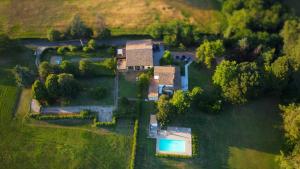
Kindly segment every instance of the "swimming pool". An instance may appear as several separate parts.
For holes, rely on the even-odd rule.
[[[159,151],[171,152],[178,153],[184,153],[185,151],[185,141],[183,140],[179,140],[163,139],[159,139]]]

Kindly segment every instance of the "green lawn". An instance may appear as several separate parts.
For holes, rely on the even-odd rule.
[[[144,109],[144,114],[141,120],[140,127],[141,125],[138,141],[137,168],[141,169],[164,168],[215,169],[274,169],[278,168],[275,161],[275,156],[279,154],[280,149],[283,142],[282,134],[280,130],[281,122],[277,107],[278,102],[270,98],[264,98],[242,106],[229,106],[219,115],[209,115],[195,110],[183,117],[179,117],[173,120],[172,126],[191,127],[193,132],[199,137],[199,157],[192,159],[168,159],[155,157],[155,139],[147,139],[149,113],[153,113],[153,105],[145,105],[148,107]]]
[[[20,63],[23,65],[28,65],[34,68],[34,59],[30,51],[23,51],[0,60],[0,139],[0,168],[11,169],[54,168],[52,169],[63,168],[81,168],[126,169],[129,163],[132,139],[132,125],[130,120],[124,120],[118,121],[117,126],[110,129],[92,128],[88,122],[76,121],[51,121],[43,122],[32,120],[24,120],[29,108],[28,103],[30,102],[31,94],[30,90],[24,90],[20,98],[19,107],[16,107],[20,89],[15,86],[13,77],[10,71],[15,64]],[[18,114],[18,118],[14,118],[14,113],[15,109]],[[109,81],[105,78],[105,82]],[[100,85],[104,86],[104,82]]]
[[[133,98],[137,97],[137,85],[135,81],[133,80],[129,80],[125,78],[125,75],[120,74],[119,79],[119,97],[124,97]]]
[[[115,78],[113,77],[100,77],[102,78],[86,79],[80,79],[81,86],[83,86],[83,90],[76,99],[71,100],[71,105],[113,105],[114,103],[114,84]],[[107,95],[103,98],[99,100],[92,99],[89,95],[89,90],[97,87],[101,87],[106,89],[107,93]]]
[[[205,68],[201,67],[197,64],[196,63],[192,63],[189,67],[189,89],[191,89],[194,87],[199,86],[205,90],[209,90],[212,89],[212,82],[211,77],[213,73],[212,70],[209,70]]]

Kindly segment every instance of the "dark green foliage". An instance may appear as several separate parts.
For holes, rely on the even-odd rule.
[[[49,95],[51,99],[57,99],[60,94],[60,89],[58,81],[58,75],[54,74],[49,74],[51,75],[48,75],[45,82],[45,86]]]
[[[99,28],[95,30],[94,33],[96,38],[101,39],[107,39],[111,37],[111,30],[107,28],[105,28],[99,29]]]
[[[285,153],[281,152],[281,154],[277,159],[280,165],[280,169],[298,169],[300,166],[299,164],[300,150],[300,105],[294,103],[287,106],[280,106],[280,108],[283,113],[282,118],[283,116],[283,127],[285,131],[285,135],[288,140],[287,142],[290,146],[290,147]]]
[[[271,70],[273,78],[273,84],[275,88],[281,90],[285,88],[288,85],[291,74],[291,68],[290,66],[288,57],[284,56],[280,57],[274,61],[271,66]]]
[[[149,74],[145,73],[141,73],[138,77],[138,83],[137,81],[138,87],[138,94],[139,96],[137,97],[145,97],[147,92],[148,92],[148,88],[150,83],[150,78]]]
[[[27,67],[23,67],[19,65],[16,65],[13,70],[14,75],[16,80],[17,85],[20,87],[30,87],[34,81],[35,79],[35,74]]]
[[[60,66],[60,68],[62,72],[71,74],[75,75],[75,76],[79,74],[78,66],[75,64],[69,61],[66,60],[62,61],[62,62]]]
[[[157,103],[157,107],[158,111],[156,115],[157,115],[157,119],[160,123],[163,127],[164,126],[170,121],[170,117],[171,117],[174,111],[174,109],[172,105],[169,100],[168,96],[166,95],[161,95],[159,98],[158,102]]]
[[[67,47],[63,46],[58,48],[57,49],[57,53],[59,54],[63,54],[69,49]]]
[[[50,64],[48,63],[50,62],[45,62],[47,61],[43,62],[39,65],[39,75],[42,79],[46,79],[47,76],[53,72],[53,70]]]
[[[92,36],[93,34],[92,30],[86,26],[84,22],[83,22],[78,14],[76,14],[71,22],[69,27],[66,32],[67,36],[69,36],[74,39],[84,38],[88,38]]]
[[[206,65],[208,67],[206,68],[211,68],[212,64],[215,62],[215,58],[218,57],[222,56],[223,52],[224,54],[225,49],[223,45],[223,41],[219,40],[213,41],[209,41],[205,40],[200,46],[197,50],[197,55],[196,53],[197,61],[198,63],[202,63]]]
[[[108,93],[107,89],[106,89],[102,87],[97,87],[95,88],[90,90],[89,93],[89,94],[93,99],[100,100],[107,96],[107,91]]]
[[[284,48],[283,48],[285,53],[291,60],[292,61],[291,64],[293,66],[294,70],[296,70],[300,69],[300,24],[299,20],[287,20],[284,25],[282,32],[281,30],[281,35],[284,41]]]
[[[90,49],[95,50],[97,48],[96,41],[93,39],[89,40],[89,41],[87,45]]]
[[[95,116],[91,111],[87,110],[83,110],[79,113],[67,114],[30,114],[30,117],[38,120],[51,120],[68,119],[91,119],[95,118]]]
[[[70,52],[74,52],[78,50],[78,47],[76,46],[70,45],[67,47]]]
[[[48,30],[47,33],[47,37],[49,41],[57,41],[61,39],[61,33],[59,31],[52,28]]]
[[[223,95],[226,100],[233,103],[238,103],[238,104],[247,102],[248,98],[258,95],[260,91],[261,87],[263,87],[262,80],[262,76],[261,72],[255,63],[246,62],[239,64],[235,62],[223,61],[217,68],[213,76],[213,80],[214,84],[218,85],[222,90]]]
[[[90,61],[85,59],[81,59],[83,60],[80,60],[79,65],[79,70],[81,75],[84,76],[88,77],[93,75],[95,70],[94,69],[93,63]]]
[[[184,114],[182,113],[188,112],[190,105],[190,100],[188,95],[189,94],[181,90],[176,90],[178,91],[175,91],[171,100],[170,101],[170,102],[173,106],[175,111],[179,114]]]
[[[59,95],[66,98],[72,98],[76,97],[80,90],[78,82],[75,80],[72,74],[68,74],[64,73],[63,74],[59,74],[58,77],[57,81],[59,86]],[[57,84],[53,82],[53,85],[55,85]],[[50,93],[48,86],[47,88],[49,92]],[[46,87],[47,85],[47,80],[46,82]],[[55,79],[54,77],[53,80]],[[50,89],[52,90],[51,87]]]
[[[7,35],[3,34],[0,33],[0,56],[4,56],[2,55],[7,52],[11,52],[11,50],[15,51],[16,49],[20,48],[18,44],[14,41],[10,39]]]
[[[159,39],[163,39],[164,43],[169,46],[173,46],[176,47],[180,45],[181,44],[185,46],[190,46],[195,44],[199,39],[199,32],[195,26],[190,24],[186,22],[178,21],[171,21],[165,24],[157,23],[156,23],[150,26],[148,29],[149,34],[154,38]]]
[[[33,98],[41,102],[41,103],[46,100],[47,100],[48,96],[47,91],[43,83],[42,83],[38,80],[36,80],[32,86],[32,94]]]
[[[174,59],[173,56],[172,56],[170,51],[166,50],[163,56],[160,60],[160,65],[172,65],[174,63]]]

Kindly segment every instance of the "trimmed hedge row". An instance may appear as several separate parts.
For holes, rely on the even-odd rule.
[[[83,110],[79,113],[69,114],[47,114],[33,113],[29,115],[32,118],[34,118],[38,120],[50,120],[67,119],[91,119],[95,117],[95,114],[89,110]]]
[[[156,156],[158,157],[165,158],[184,158],[185,159],[192,158],[192,156],[184,155],[170,154],[158,154],[157,152]]]
[[[113,117],[111,122],[101,122],[97,121],[97,120],[95,117],[92,125],[92,127],[102,127],[100,126],[104,127],[108,127],[113,126],[115,125],[117,120],[116,117]]]
[[[137,147],[137,141],[139,126],[139,121],[137,120],[135,120],[134,130],[133,139],[132,147],[131,156],[129,169],[134,169],[135,167],[135,162]]]
[[[197,135],[192,133],[192,156],[194,157],[198,157],[199,155],[198,151],[199,149],[199,143],[198,136]]]

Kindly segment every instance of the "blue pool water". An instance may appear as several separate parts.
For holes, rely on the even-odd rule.
[[[159,139],[159,149],[160,151],[173,152],[182,153],[180,152],[185,152],[185,141],[181,140],[177,140],[163,139]]]

